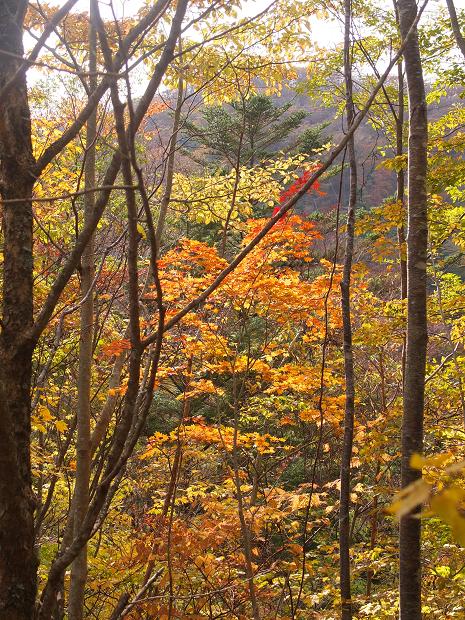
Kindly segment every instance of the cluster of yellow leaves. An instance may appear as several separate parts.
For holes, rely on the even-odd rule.
[[[53,426],[58,432],[63,433],[67,430],[67,423],[64,421],[56,418],[50,411],[50,409],[43,405],[39,405],[36,410],[32,416],[31,420],[32,428],[41,432],[42,433],[47,433],[47,424],[51,422]]]
[[[267,433],[263,434],[256,432],[247,433],[236,431],[233,427],[220,425],[214,426],[209,425],[199,419],[194,424],[186,424],[169,434],[157,433],[149,438],[146,449],[139,458],[148,459],[160,453],[160,448],[167,444],[180,441],[186,444],[212,446],[220,447],[228,452],[238,449],[254,449],[261,454],[272,454],[285,441],[281,438],[274,437]]]
[[[424,516],[436,516],[450,526],[453,536],[461,545],[465,547],[465,517],[463,511],[465,504],[465,487],[462,480],[454,480],[457,476],[461,476],[465,468],[465,461],[454,461],[453,453],[443,453],[427,457],[416,454],[411,457],[411,467],[423,472],[422,477],[405,488],[397,496],[388,510],[400,518],[408,514],[418,506],[429,501],[429,510],[425,511]]]
[[[304,62],[313,46],[309,16],[316,14],[319,6],[302,0],[283,0],[273,5],[263,14],[258,6],[254,11],[261,14],[259,19],[252,20],[241,17],[237,10],[240,1],[220,2],[209,14],[209,18],[194,26],[195,36],[194,40],[184,37],[183,47],[188,50],[194,42],[193,50],[184,52],[180,68],[173,63],[167,68],[166,83],[175,89],[180,72],[193,89],[201,89],[203,100],[207,105],[218,104],[237,99],[238,93],[251,94],[264,86],[266,94],[276,94],[282,91],[283,84],[298,77],[294,61]],[[200,39],[211,42],[199,48],[196,44]],[[279,62],[269,61],[279,57]],[[235,23],[235,29],[230,28]]]
[[[277,158],[263,165],[251,167],[241,166],[237,171],[233,170],[228,173],[218,171],[212,175],[202,175],[175,173],[172,186],[171,203],[173,211],[183,218],[187,217],[195,221],[205,224],[213,222],[224,223],[228,217],[231,222],[249,217],[252,212],[253,205],[257,203],[265,203],[271,208],[278,204],[281,191],[286,184],[298,178],[297,169],[306,167],[304,155],[298,155]]]

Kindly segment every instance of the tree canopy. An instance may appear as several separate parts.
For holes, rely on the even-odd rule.
[[[137,2],[0,0],[0,620],[234,619],[239,620],[449,620],[465,618],[465,318],[465,12],[455,0],[434,3],[282,0],[262,4],[244,0],[164,0]]]

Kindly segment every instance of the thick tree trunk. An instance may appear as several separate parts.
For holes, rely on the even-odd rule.
[[[357,197],[357,167],[356,163],[354,137],[348,141],[348,154],[350,173],[350,184],[349,199],[347,211],[347,232],[341,288],[341,305],[343,325],[343,338],[345,381],[345,404],[344,429],[340,475],[339,543],[340,553],[340,574],[341,616],[342,620],[352,620],[351,583],[350,556],[350,495],[352,450],[353,446],[355,386],[352,341],[352,332],[350,302],[350,289],[354,242],[355,212]],[[351,48],[351,0],[344,0],[345,22],[344,53],[344,66],[346,93],[346,117],[349,128],[353,122],[355,115],[353,99]]]
[[[0,593],[0,620],[29,620],[33,618],[36,587],[37,558],[34,548],[33,500],[29,449],[30,435],[30,392],[33,343],[27,338],[33,319],[32,197],[34,160],[32,153],[30,118],[25,77],[21,75],[0,102],[0,183],[4,240],[3,259],[3,310],[0,340]],[[15,74],[22,61],[23,50],[22,37],[22,25],[28,2],[15,0],[0,0],[0,49],[6,52],[0,55],[0,88],[4,86]]]
[[[427,276],[426,272],[427,250],[427,204],[426,183],[427,161],[427,118],[423,74],[417,34],[415,31],[405,47],[404,56],[407,78],[409,107],[408,187],[407,283],[407,321],[406,358],[404,382],[404,401],[402,435],[402,451],[401,482],[403,488],[421,477],[421,472],[410,467],[410,460],[413,453],[421,453],[423,446],[424,390],[427,338],[426,290]],[[421,523],[414,513],[401,518],[400,529],[400,609],[402,620],[418,620],[422,619],[421,606]],[[399,22],[403,39],[415,20],[417,10],[415,0],[398,0]]]
[[[74,511],[74,535],[76,536],[88,509],[92,454],[91,445],[91,389],[94,319],[93,287],[94,273],[94,236],[92,236],[82,255],[81,262],[81,284],[80,337],[78,383],[76,474],[73,505]],[[72,564],[71,573],[68,612],[69,620],[83,620],[85,587],[87,576],[87,545],[84,545],[81,551]],[[95,109],[88,119],[86,130],[85,189],[96,188],[96,154],[95,143],[97,135],[97,109]],[[91,93],[96,89],[97,51],[97,34],[93,23],[95,19],[93,1],[90,1],[89,46],[89,92]],[[84,227],[92,220],[95,207],[95,194],[91,191],[84,196]]]

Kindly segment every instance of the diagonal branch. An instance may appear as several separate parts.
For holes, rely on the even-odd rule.
[[[453,0],[446,0],[447,5],[451,24],[453,33],[457,44],[463,56],[465,57],[465,38],[462,33],[460,27],[456,10]]]
[[[104,211],[109,200],[113,186],[121,165],[121,153],[117,150],[112,158],[103,180],[102,186],[106,187],[97,198],[93,217],[83,229],[77,240],[75,245],[61,271],[55,281],[29,335],[29,339],[36,342],[45,328],[65,287],[79,262],[80,258]],[[132,125],[130,132],[137,131],[158,88],[165,72],[173,57],[176,44],[180,32],[185,11],[177,11],[173,19],[169,35],[159,61],[156,66],[146,90],[142,96],[135,111]]]
[[[393,68],[401,57],[407,44],[415,31],[419,20],[429,0],[425,0],[423,4],[419,9],[416,18],[404,39],[398,51],[391,60],[385,71],[379,79],[365,105],[359,112],[342,140],[333,150],[328,157],[294,196],[284,203],[279,212],[269,220],[259,232],[229,264],[223,270],[207,288],[169,320],[165,324],[165,332],[173,327],[192,310],[201,305],[222,283],[225,279],[248,255],[277,223],[300,199],[333,163],[349,142],[367,114],[378,93],[381,89]],[[158,334],[151,334],[141,343],[146,347],[156,340]]]
[[[30,66],[37,58],[47,39],[60,22],[70,11],[72,7],[76,4],[77,0],[68,0],[55,14],[46,26],[42,34],[38,39],[36,44],[27,58],[25,58],[23,62],[12,77],[3,87],[0,92],[0,99],[4,99],[9,92],[17,83],[20,78],[24,76]]]
[[[125,60],[130,47],[139,36],[165,12],[172,0],[158,0],[146,16],[135,25],[124,39],[118,51],[115,56],[114,65],[114,73],[110,75],[107,74],[96,88],[88,99],[86,104],[70,127],[54,142],[47,148],[37,162],[34,171],[35,176],[38,177],[46,167],[54,158],[78,133],[82,128],[105,93],[110,87],[112,83],[118,76],[118,72]],[[164,45],[164,50],[169,44],[171,33]],[[157,49],[163,47],[162,43]],[[161,58],[157,66],[162,62]]]

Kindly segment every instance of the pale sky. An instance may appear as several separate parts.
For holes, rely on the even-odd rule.
[[[342,41],[342,33],[343,25],[340,21],[334,20],[320,20],[313,18],[309,20],[312,25],[312,40],[317,46],[324,47],[330,47]],[[127,16],[136,13],[139,8],[144,4],[144,0],[99,0],[99,5],[103,16],[112,19],[112,12],[110,8],[112,2],[113,9],[118,17]],[[272,0],[243,0],[242,5],[242,14],[248,17],[258,14],[271,4]],[[430,0],[430,4],[425,13],[429,11],[435,12],[440,7],[446,7],[445,0]],[[43,79],[44,74],[32,68],[29,72],[29,83],[34,84],[37,79]],[[88,10],[89,4],[89,0],[78,0],[76,10],[83,11]],[[465,9],[465,0],[455,0],[456,9]],[[392,0],[385,0],[386,4],[386,9],[389,11],[392,5]],[[52,0],[53,4],[58,0]]]
[[[336,20],[328,21],[324,21],[313,19],[309,21],[314,22],[312,31],[312,35],[314,43],[321,47],[334,45],[342,40],[341,30],[341,26]],[[101,13],[104,18],[113,19],[113,10],[118,18],[133,15],[137,12],[140,7],[144,5],[144,0],[99,0],[99,5]],[[272,3],[272,0],[243,0],[242,4],[241,13],[243,16],[252,17],[260,13]],[[28,81],[31,86],[44,78],[44,72],[31,68],[28,73]],[[74,10],[79,11],[89,11],[89,0],[78,0]],[[134,85],[134,91],[136,94],[138,90],[143,87],[143,79],[140,75]],[[26,47],[33,46],[35,42],[26,35],[25,41]],[[58,0],[52,0],[51,4],[58,4]],[[465,0],[459,1],[465,3]]]
[[[315,27],[312,33],[316,44],[323,45],[333,44],[341,40],[340,27],[335,21],[331,22],[325,22],[314,19]],[[119,16],[134,14],[140,6],[144,4],[143,0],[112,0],[115,13]],[[271,0],[244,0],[242,4],[242,14],[245,16],[252,16],[259,13],[271,4]],[[99,5],[103,15],[111,18],[112,14],[109,8],[109,0],[100,0]],[[79,0],[76,6],[80,10],[87,10],[89,5],[88,0]],[[457,0],[457,6],[465,6],[465,0]]]
[[[341,41],[342,35],[342,25],[335,20],[327,21],[313,19],[313,26],[312,35],[315,43],[321,46],[328,45],[332,45]],[[128,15],[137,11],[139,7],[143,4],[143,0],[112,0],[114,9],[117,15]],[[252,16],[259,13],[271,4],[271,0],[244,0],[242,4],[242,13],[247,16]],[[102,13],[111,17],[111,12],[105,5],[108,7],[111,0],[100,0],[100,5]],[[430,0],[430,10],[436,10],[439,5],[445,7],[445,0]],[[81,10],[86,10],[89,4],[88,0],[79,0],[77,6]],[[457,9],[465,9],[465,0],[455,0],[455,5]],[[386,0],[386,6],[389,10],[393,3],[389,0]]]

